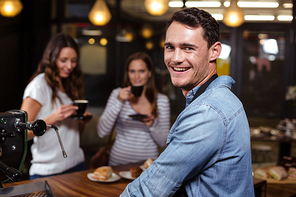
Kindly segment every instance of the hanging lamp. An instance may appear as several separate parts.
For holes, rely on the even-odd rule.
[[[166,13],[169,7],[168,5],[169,1],[170,0],[145,0],[144,3],[144,5],[148,13],[152,15],[159,16],[160,16]]]
[[[153,33],[153,29],[151,25],[150,24],[147,24],[143,25],[143,26],[141,30],[141,34],[144,38],[148,39],[152,37]]]
[[[230,5],[227,9],[226,7],[223,17],[223,20],[222,20],[224,24],[230,27],[237,27],[244,23],[244,14],[242,10],[237,4],[237,0],[231,0]]]
[[[23,6],[20,0],[0,0],[0,14],[5,17],[14,17],[20,13],[23,7]]]
[[[88,17],[91,23],[98,26],[102,26],[108,23],[111,19],[111,14],[104,0],[96,0],[96,1],[89,14]]]

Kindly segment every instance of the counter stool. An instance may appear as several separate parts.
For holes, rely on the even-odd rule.
[[[252,162],[255,163],[266,162],[271,160],[269,155],[272,150],[272,147],[267,145],[252,145],[251,149],[252,151]]]

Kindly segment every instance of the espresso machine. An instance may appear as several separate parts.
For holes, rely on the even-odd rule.
[[[29,187],[31,190],[46,190],[46,192],[50,194],[46,196],[53,196],[47,182],[43,183],[36,183],[32,184],[28,187],[28,183],[24,186],[19,185],[11,188],[3,188],[2,183],[8,180],[15,182],[20,181],[22,177],[22,175],[20,171],[25,160],[26,155],[28,147],[27,142],[27,129],[33,131],[36,136],[41,136],[45,133],[47,128],[52,128],[56,131],[61,147],[64,158],[68,157],[67,156],[62,144],[58,131],[57,127],[53,125],[47,125],[44,121],[39,119],[33,122],[27,122],[28,116],[26,112],[21,110],[12,110],[6,112],[0,113],[0,182],[0,196],[4,195],[7,196],[21,196],[21,194],[28,194],[28,190]],[[29,192],[30,193],[35,192],[33,191]]]

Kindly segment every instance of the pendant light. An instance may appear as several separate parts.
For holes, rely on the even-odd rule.
[[[230,27],[237,27],[244,23],[244,14],[242,10],[237,4],[237,0],[231,0],[230,5],[227,9],[226,7],[223,17],[223,20],[222,20],[224,24]]]
[[[13,17],[19,14],[21,11],[23,7],[23,6],[20,0],[0,0],[0,14],[5,17]]]
[[[89,14],[88,17],[91,23],[98,26],[102,26],[108,23],[111,19],[111,14],[104,0],[96,0],[96,1]]]
[[[169,7],[168,5],[169,1],[170,0],[145,0],[144,4],[146,9],[149,14],[157,16],[160,16],[166,13]]]
[[[153,29],[151,25],[150,24],[146,24],[142,27],[141,32],[142,37],[145,37],[143,38],[148,39],[152,37],[153,33]]]

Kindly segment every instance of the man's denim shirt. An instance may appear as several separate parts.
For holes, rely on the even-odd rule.
[[[154,163],[140,175],[141,176],[128,185],[121,196],[132,196],[159,197],[172,196],[183,183],[189,197],[193,196],[204,197],[214,196],[229,197],[250,197],[254,196],[254,190],[252,172],[250,141],[250,132],[247,118],[242,104],[236,96],[231,92],[230,88],[234,84],[234,80],[228,76],[221,76],[214,80],[208,87],[205,92],[192,102],[193,95],[199,87],[197,87],[187,95],[186,102],[186,108],[180,113],[170,131],[167,141],[167,147]]]

